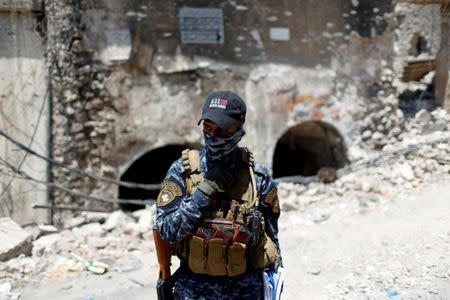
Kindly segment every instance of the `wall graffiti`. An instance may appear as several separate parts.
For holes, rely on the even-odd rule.
[[[288,113],[298,109],[298,105],[303,105],[308,112],[313,119],[318,120],[323,118],[324,114],[320,109],[326,105],[330,98],[330,93],[315,95],[311,93],[300,93],[298,90],[297,85],[293,85],[286,88],[280,89],[270,93],[270,112],[275,113]]]

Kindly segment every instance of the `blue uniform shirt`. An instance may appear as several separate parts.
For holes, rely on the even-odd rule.
[[[175,243],[184,239],[194,233],[202,218],[202,213],[209,204],[209,199],[200,193],[195,196],[187,195],[186,184],[186,177],[182,157],[172,164],[165,178],[162,192],[166,193],[159,197],[157,204],[156,226],[162,238],[170,243]],[[175,296],[179,299],[257,299],[262,298],[262,277],[259,271],[251,269],[242,275],[231,277],[219,277],[195,274],[182,262],[179,272],[179,277],[175,285]],[[260,210],[264,218],[265,230],[266,234],[279,246],[278,237],[278,219],[280,214],[276,183],[272,179],[267,169],[255,162],[254,170],[258,194],[260,198]],[[204,148],[200,152],[201,167],[204,173],[208,170]]]

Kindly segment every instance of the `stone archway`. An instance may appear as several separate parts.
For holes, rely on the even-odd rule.
[[[123,173],[119,180],[147,184],[157,184],[162,182],[169,168],[174,161],[181,157],[181,153],[185,148],[198,149],[202,146],[199,145],[185,144],[177,144],[173,145],[168,145],[154,149],[144,154],[133,162]],[[135,188],[131,188],[120,186],[118,194],[120,199],[156,199],[158,195],[159,191],[150,191],[143,189]],[[142,208],[140,205],[126,204],[121,204],[121,208],[125,210],[134,210]]]
[[[316,175],[319,169],[323,167],[332,167],[337,169],[344,166],[348,162],[345,144],[342,136],[336,128],[330,124],[322,121],[306,121],[288,129],[281,137],[277,143],[274,151],[272,168],[274,177],[295,176],[295,175],[308,176]]]

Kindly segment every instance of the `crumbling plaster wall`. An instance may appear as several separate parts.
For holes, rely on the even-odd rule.
[[[177,16],[177,8],[186,3],[169,2],[164,5],[152,2],[140,5],[133,1],[118,3],[112,0],[86,9],[83,20],[86,24],[85,46],[95,49],[99,59],[108,64],[105,31],[130,29],[132,44],[130,60],[119,68],[114,68],[108,80],[107,86],[110,92],[121,105],[121,113],[116,124],[117,148],[129,151],[118,151],[117,163],[126,167],[131,157],[135,158],[152,149],[166,144],[179,143],[201,142],[201,136],[196,125],[202,103],[209,92],[221,88],[234,89],[246,98],[250,107],[247,125],[251,133],[244,141],[256,150],[256,157],[271,166],[273,149],[277,140],[289,127],[309,118],[327,120],[343,131],[347,141],[351,143],[349,126],[364,107],[365,90],[356,90],[347,100],[333,97],[335,91],[336,71],[330,67],[330,61],[336,56],[333,67],[347,78],[340,86],[352,85],[354,80],[367,81],[364,77],[370,77],[370,84],[377,82],[381,76],[381,69],[391,63],[386,57],[382,65],[379,56],[389,56],[393,45],[390,37],[376,40],[384,44],[359,53],[356,46],[352,51],[358,55],[357,70],[349,65],[356,62],[344,57],[348,48],[341,49],[337,46],[358,39],[348,34],[351,30],[350,18],[357,13],[351,5],[340,6],[334,2],[317,4],[306,9],[307,3],[254,3],[250,1],[239,3],[223,2],[207,5],[211,7],[222,7],[224,11],[226,43],[222,46],[207,46],[183,45],[179,43]],[[291,41],[273,41],[268,36],[270,26],[285,26],[291,29]],[[151,57],[151,64],[143,63],[135,57]],[[189,1],[190,6],[205,6],[201,1]],[[258,30],[260,40],[256,41],[251,33],[253,29]],[[290,62],[291,66],[271,64],[265,62]],[[318,69],[301,67],[294,65],[318,65]],[[371,45],[370,38],[366,38],[365,44]],[[262,50],[266,53],[263,60],[260,55]],[[212,56],[218,60],[209,60],[207,56]],[[309,53],[300,53],[299,48]],[[257,54],[254,50],[262,46]]]
[[[3,4],[0,16],[0,129],[14,139],[40,153],[44,155],[48,155],[48,86],[46,78],[47,74],[44,56],[44,39],[35,28],[39,25],[35,13],[28,11],[17,11]],[[0,170],[0,216],[9,216],[19,223],[44,222],[48,221],[47,211],[31,209],[34,204],[47,204],[47,190],[45,186],[28,180],[24,180],[22,174],[14,175],[14,171],[5,164],[4,160],[14,168],[19,169],[37,180],[45,182],[47,178],[47,166],[46,162],[19,149],[3,137],[0,140]]]
[[[397,74],[401,74],[408,59],[418,57],[415,50],[417,39],[421,35],[426,40],[428,48],[427,52],[420,55],[423,58],[434,58],[439,50],[441,37],[441,14],[440,5],[436,4],[420,5],[416,4],[398,3],[395,7],[395,15],[397,20],[397,24],[395,31],[395,41],[394,45],[395,53],[394,69]]]
[[[111,163],[111,158],[115,136],[114,132],[115,108],[104,86],[104,82],[110,72],[104,64],[93,57],[93,51],[82,46],[84,26],[81,22],[82,8],[82,3],[74,0],[48,0],[45,4],[45,12],[47,20],[47,47],[46,58],[48,63],[51,86],[52,120],[52,158],[71,168],[71,170],[54,166],[52,170],[52,180],[56,186],[51,190],[55,205],[71,205],[76,202],[86,208],[111,207],[111,204],[90,200],[67,192],[67,190],[88,195],[95,195],[94,191],[103,195],[114,195],[115,186],[96,179],[91,178],[82,172],[103,176],[114,177],[116,172]],[[64,218],[66,211],[56,210],[54,220],[57,224]]]
[[[85,2],[48,0],[46,6],[49,23],[57,25],[48,30],[48,53],[59,60],[51,71],[53,98],[53,143],[54,157],[68,165],[99,175],[117,178],[140,156],[156,148],[172,144],[202,143],[201,129],[196,125],[205,99],[212,90],[231,89],[246,98],[249,110],[244,143],[255,151],[256,159],[271,168],[274,149],[278,139],[292,126],[312,119],[328,122],[341,131],[348,145],[356,144],[360,128],[358,122],[367,110],[367,102],[376,101],[378,91],[385,89],[379,83],[383,76],[383,69],[390,68],[393,44],[392,35],[385,25],[368,31],[365,26],[364,37],[352,30],[359,24],[352,19],[361,11],[377,14],[374,25],[390,19],[389,6],[381,9],[371,6],[358,10],[358,0],[341,6],[334,1],[316,3],[289,1],[280,3],[247,1],[236,2],[175,1],[162,3],[155,1],[121,1]],[[225,45],[182,45],[179,40],[177,12],[181,5],[224,8]],[[71,172],[54,169],[54,181],[86,193],[117,196],[117,187],[79,176]],[[290,28],[290,38],[285,41],[272,40],[268,32],[271,26]],[[55,190],[54,196],[58,204],[76,202],[90,208],[91,203]],[[376,93],[371,92],[375,85]]]

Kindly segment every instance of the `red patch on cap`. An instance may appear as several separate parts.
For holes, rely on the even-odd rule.
[[[210,103],[209,108],[215,108],[226,109],[228,103],[228,99],[216,98],[215,99],[211,99]]]

